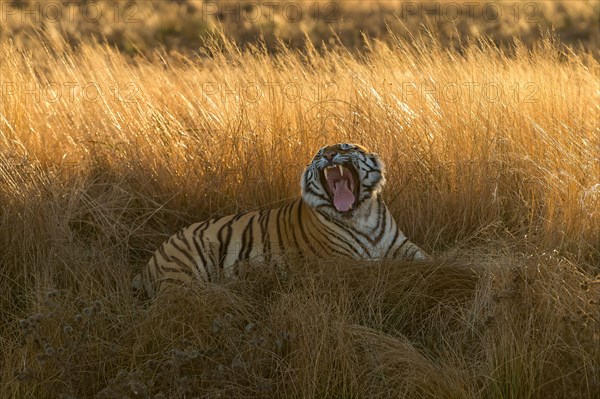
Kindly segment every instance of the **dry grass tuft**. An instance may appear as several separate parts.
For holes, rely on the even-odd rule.
[[[227,41],[213,44],[210,58],[174,58],[163,54],[130,60],[109,47],[84,43],[75,53],[39,43],[36,54],[24,52],[7,39],[0,42],[0,249],[0,318],[2,359],[0,397],[320,397],[593,398],[600,389],[599,319],[600,199],[599,65],[591,56],[561,51],[548,39],[530,51],[517,42],[510,57],[485,42],[464,48],[460,56],[433,43],[369,44],[371,50],[357,57],[339,49],[323,54],[286,51],[272,57],[259,50],[243,52]],[[386,200],[406,234],[437,257],[423,264],[308,261],[249,268],[241,280],[182,291],[145,306],[134,299],[128,283],[163,239],[190,222],[249,209],[273,207],[298,194],[300,172],[319,146],[342,140],[359,142],[379,152],[387,164]]]

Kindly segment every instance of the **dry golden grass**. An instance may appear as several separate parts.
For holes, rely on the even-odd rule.
[[[599,63],[590,56],[563,51],[547,39],[531,52],[517,44],[510,58],[487,43],[466,47],[460,55],[416,39],[410,45],[400,39],[394,46],[371,43],[369,52],[359,56],[339,50],[301,54],[283,50],[275,58],[258,50],[243,52],[222,39],[207,51],[213,56],[192,59],[161,54],[132,60],[102,45],[84,44],[75,52],[41,44],[35,53],[22,52],[9,40],[0,41],[0,259],[1,397],[238,397],[593,398],[600,389],[599,321],[600,201]],[[380,153],[387,164],[386,201],[406,234],[436,257],[423,264],[310,261],[252,269],[239,281],[182,292],[155,303],[141,305],[131,294],[129,283],[161,241],[189,222],[249,209],[274,207],[299,194],[300,171],[320,146],[340,140],[358,142]]]

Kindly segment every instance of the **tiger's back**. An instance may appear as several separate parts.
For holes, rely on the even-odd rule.
[[[193,224],[181,230],[166,241],[157,249],[142,274],[143,286],[152,297],[163,286],[172,283],[183,283],[197,280],[207,282],[231,277],[237,273],[237,266],[240,262],[248,260],[269,262],[291,252],[301,252],[300,246],[294,246],[296,231],[289,226],[297,226],[303,218],[301,212],[301,201],[297,200],[292,203],[277,209],[240,213]]]

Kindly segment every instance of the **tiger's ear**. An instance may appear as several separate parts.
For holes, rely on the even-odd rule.
[[[376,153],[370,153],[369,152],[368,157],[374,164],[379,166],[380,169],[384,169],[385,167],[385,165],[380,156]]]

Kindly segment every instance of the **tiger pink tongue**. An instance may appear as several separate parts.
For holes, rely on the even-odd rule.
[[[349,182],[346,178],[335,183],[334,204],[338,211],[345,212],[349,210],[352,206],[355,200],[355,198],[353,194],[350,190],[348,186]]]

